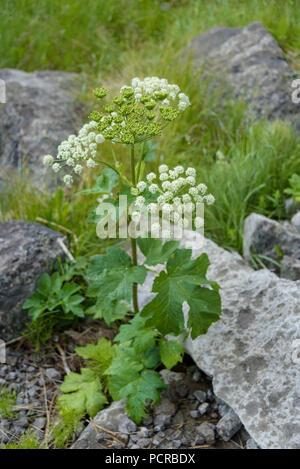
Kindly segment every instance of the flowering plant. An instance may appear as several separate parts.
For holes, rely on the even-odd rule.
[[[161,134],[164,128],[190,105],[189,99],[177,85],[156,77],[149,77],[142,80],[134,78],[129,86],[122,86],[119,95],[90,114],[90,122],[82,127],[77,136],[72,135],[59,146],[56,160],[50,155],[44,156],[44,163],[57,172],[65,168],[71,169],[62,180],[70,186],[85,168],[97,168],[102,164],[107,166],[97,178],[95,188],[84,190],[84,194],[96,194],[101,207],[106,210],[96,210],[97,232],[112,220],[119,225],[119,235],[122,224],[130,227],[131,255],[116,247],[108,247],[106,255],[97,255],[92,257],[88,266],[86,277],[88,284],[87,296],[95,298],[95,304],[89,311],[96,318],[104,318],[107,324],[124,318],[134,307],[129,324],[122,324],[114,346],[104,339],[77,352],[92,366],[82,370],[80,375],[73,373],[67,376],[62,387],[61,403],[94,415],[106,402],[105,395],[101,391],[101,387],[109,392],[113,399],[127,398],[127,410],[137,423],[146,415],[145,408],[149,400],[157,402],[164,385],[156,370],[161,362],[169,369],[182,359],[184,351],[182,345],[177,339],[167,340],[166,336],[170,334],[177,336],[187,329],[193,339],[206,332],[211,323],[219,319],[221,305],[218,284],[205,278],[209,262],[205,253],[196,259],[191,259],[191,249],[179,249],[178,232],[184,228],[203,229],[203,205],[215,203],[213,195],[207,193],[206,184],[197,182],[196,169],[177,166],[171,170],[166,164],[160,165],[157,173],[151,172],[144,177],[146,163],[143,150],[138,155],[136,150],[147,141]],[[130,179],[113,151],[114,164],[104,162],[100,156],[100,145],[107,141],[124,144],[130,151]],[[163,270],[154,279],[152,290],[156,295],[140,312],[138,298],[138,286],[144,283],[148,272],[157,264],[164,265]],[[97,88],[94,93],[101,101],[107,97],[106,88]],[[146,260],[138,266],[138,247]],[[183,312],[183,305],[186,301],[189,307],[186,321]],[[103,213],[111,208],[113,215],[106,217]],[[125,208],[121,203],[125,198]],[[144,221],[143,229],[138,229]]]

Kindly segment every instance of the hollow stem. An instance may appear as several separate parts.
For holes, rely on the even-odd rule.
[[[134,143],[131,147],[131,178],[133,186],[137,185],[136,184],[135,167]],[[134,309],[134,313],[138,313],[139,312],[138,301],[138,296],[137,283],[133,283],[132,288],[133,305]],[[138,265],[137,260],[137,246],[136,239],[134,238],[130,238],[131,242],[132,260],[134,265],[136,266]]]

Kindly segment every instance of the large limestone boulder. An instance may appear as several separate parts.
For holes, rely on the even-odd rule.
[[[246,100],[249,104],[253,115],[259,118],[265,116],[271,119],[279,118],[294,123],[300,131],[300,106],[292,102],[292,93],[294,89],[291,82],[298,76],[290,67],[281,49],[276,41],[260,23],[256,22],[242,28],[216,27],[193,39],[183,51],[183,57],[191,56],[196,69],[203,69],[209,75],[212,86],[220,88],[225,92],[231,90],[233,96]]]
[[[54,262],[59,256],[63,258],[64,254],[57,239],[67,242],[65,238],[62,234],[35,223],[30,223],[19,221],[0,222],[0,339],[5,340],[9,340],[17,337],[24,327],[24,322],[28,320],[28,315],[22,308],[23,303],[33,292],[40,276],[45,272],[50,270]]]
[[[191,247],[195,258],[205,251],[208,255],[211,263],[207,276],[221,285],[222,308],[222,318],[217,322],[212,324],[207,334],[194,340],[188,339],[185,343],[186,350],[202,371],[213,377],[213,385],[215,394],[229,405],[240,418],[246,429],[261,448],[300,448],[300,368],[296,341],[300,339],[300,282],[280,278],[266,269],[255,272],[237,253],[229,252],[197,234],[185,231],[182,247]],[[140,288],[140,302],[142,308],[152,296],[151,290],[153,275],[149,274],[146,285]]]
[[[81,82],[78,75],[69,73],[54,71],[48,71],[29,73],[23,71],[11,69],[1,69],[0,74],[0,79],[4,81],[6,86],[6,103],[0,106],[0,179],[3,186],[9,177],[13,168],[20,171],[26,166],[39,186],[46,185],[47,180],[53,184],[56,179],[48,168],[43,167],[42,156],[49,153],[55,155],[59,143],[70,135],[77,131],[81,124],[83,116],[83,107],[78,98],[81,88]]]

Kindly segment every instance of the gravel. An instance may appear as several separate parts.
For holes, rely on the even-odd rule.
[[[254,445],[249,439],[249,435],[241,436],[241,423],[234,418],[228,411],[229,407],[214,396],[210,379],[194,366],[185,373],[163,370],[160,374],[167,383],[169,387],[162,392],[160,404],[155,405],[149,416],[143,420],[139,426],[134,423],[125,412],[123,416],[118,417],[118,423],[116,427],[120,441],[112,438],[110,434],[98,429],[95,441],[98,449],[102,448],[163,449],[191,448],[198,446],[217,448],[235,448],[234,438],[241,445],[248,448]],[[48,408],[63,379],[64,371],[60,369],[53,356],[37,357],[28,353],[27,350],[8,348],[7,353],[8,363],[0,365],[0,376],[4,381],[6,387],[11,389],[18,385],[20,389],[13,418],[6,418],[0,415],[0,445],[16,441],[30,428],[42,442],[44,438],[47,422],[45,404],[45,394],[48,402]]]
[[[29,355],[26,349],[21,349],[17,350],[7,347],[7,363],[0,365],[0,385],[7,389],[17,391],[16,403],[12,417],[7,418],[0,414],[0,445],[16,442],[27,430],[32,430],[41,441],[44,437],[44,431],[46,426],[45,389],[49,407],[54,394],[58,391],[58,384],[53,382],[53,375],[60,383],[64,377],[60,370],[55,368],[54,358],[46,358],[40,359],[39,367],[36,365],[38,361],[36,355]],[[43,373],[43,379],[41,379],[41,373]]]

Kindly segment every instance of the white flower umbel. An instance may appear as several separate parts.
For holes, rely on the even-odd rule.
[[[207,186],[203,183],[196,185],[196,168],[189,167],[185,172],[183,166],[178,166],[173,169],[169,169],[167,165],[162,165],[158,168],[159,174],[157,185],[151,182],[157,176],[153,173],[148,174],[145,179],[139,182],[136,187],[131,187],[131,193],[136,196],[135,205],[139,208],[143,207],[147,210],[149,214],[158,216],[160,214],[162,217],[167,216],[175,225],[186,228],[192,228],[192,224],[197,229],[203,228],[203,218],[199,217],[196,205],[205,203],[210,206],[216,200],[212,194],[203,195],[207,192]],[[152,201],[147,203],[148,195],[151,195]],[[153,195],[157,197],[153,203]],[[179,176],[185,173],[186,177]],[[166,234],[169,229],[164,229]],[[151,232],[156,231],[152,229]]]
[[[119,143],[131,145],[149,140],[161,134],[165,126],[177,118],[190,104],[189,98],[184,94],[176,84],[169,84],[167,78],[149,77],[142,79],[136,77],[131,80],[131,86],[121,86],[119,95],[113,98],[111,102],[103,104],[100,111],[94,109],[90,115],[90,122],[84,125],[76,135],[71,135],[59,145],[56,160],[50,155],[46,155],[43,160],[45,165],[51,166],[56,173],[67,166],[71,171],[71,176],[81,174],[84,166],[92,169],[97,166],[97,157],[99,146],[108,140],[112,143]],[[107,90],[103,88],[98,88],[93,91],[97,98],[102,99],[107,95]],[[174,181],[178,175],[183,173],[183,167],[176,167],[174,171],[168,175]],[[153,173],[149,173],[146,182],[152,182],[157,176]],[[161,165],[159,171],[162,175],[168,171],[167,165]],[[68,185],[73,181],[73,177],[66,179]],[[190,177],[194,175],[191,172]]]

